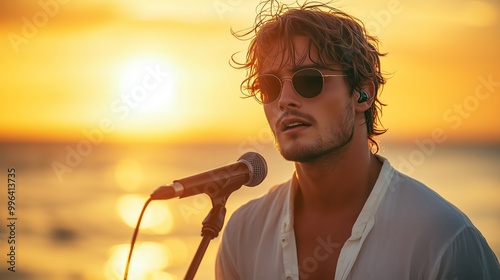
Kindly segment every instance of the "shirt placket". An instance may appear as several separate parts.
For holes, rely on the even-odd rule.
[[[282,249],[284,265],[285,277],[286,280],[298,280],[298,268],[296,254],[295,243],[293,233],[293,231],[289,231],[283,230],[281,234],[281,239],[280,241]],[[284,223],[283,227],[286,227],[286,223]]]
[[[288,201],[284,205],[284,214],[282,219],[281,230],[280,242],[282,250],[285,276],[284,279],[289,280],[299,280],[298,268],[298,264],[296,250],[295,237],[293,229],[293,209],[294,193],[296,185],[295,184],[296,182],[292,179],[289,184],[288,189]]]
[[[359,253],[361,246],[369,231],[373,227],[373,223],[365,223],[367,222],[354,225],[351,236],[345,243],[341,251],[337,264],[335,280],[345,280],[349,274]]]

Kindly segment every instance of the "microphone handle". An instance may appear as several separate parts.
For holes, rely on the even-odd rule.
[[[185,188],[179,198],[186,197],[203,193],[205,193],[212,197],[223,195],[229,195],[251,179],[248,165],[243,162],[237,162],[232,164],[221,167],[195,175],[174,181],[174,183],[179,183]]]

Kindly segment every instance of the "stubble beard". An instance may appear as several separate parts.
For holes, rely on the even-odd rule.
[[[352,140],[354,133],[354,114],[350,106],[346,106],[340,120],[340,125],[336,127],[333,123],[329,127],[328,133],[319,135],[315,143],[309,145],[296,143],[289,148],[283,150],[275,135],[275,144],[279,152],[286,160],[305,163],[314,161],[328,155],[341,154]]]

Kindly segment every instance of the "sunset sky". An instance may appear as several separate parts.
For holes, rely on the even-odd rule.
[[[240,30],[252,26],[257,1],[204,0],[200,1],[162,0],[133,1],[129,0],[49,0],[33,1],[0,1],[0,62],[0,141],[64,141],[100,137],[104,141],[235,141],[267,131],[267,124],[260,105],[249,99],[240,99],[239,85],[244,76],[244,71],[231,68],[228,62],[233,53],[242,52],[238,57],[243,58],[248,44],[232,37],[230,29]],[[382,69],[391,75],[380,98],[389,105],[384,108],[383,123],[389,130],[384,139],[397,141],[428,138],[440,130],[450,142],[500,142],[500,127],[498,122],[500,103],[500,5],[498,1],[447,0],[441,1],[419,0],[401,0],[353,1],[341,0],[332,4],[363,20],[371,33],[380,37],[382,51],[389,55],[382,59]]]
[[[231,162],[248,150],[262,153],[269,165],[269,175],[260,188],[241,188],[229,201],[227,219],[238,206],[265,193],[274,185],[288,179],[294,168],[293,164],[285,161],[271,144],[272,138],[261,106],[252,99],[243,99],[239,88],[246,72],[230,67],[231,55],[244,59],[249,42],[236,40],[230,31],[252,27],[258,0],[0,0],[0,164],[4,169],[15,167],[19,172],[18,205],[24,221],[20,232],[20,277],[51,279],[121,279],[133,229],[146,196],[161,184]],[[382,156],[387,157],[395,168],[423,182],[467,214],[488,240],[498,257],[500,250],[499,198],[500,91],[500,0],[336,0],[331,4],[362,20],[370,33],[379,37],[381,52],[388,53],[382,60],[382,69],[388,79],[380,98],[385,104],[381,121],[388,132],[380,137]],[[205,195],[151,205],[142,223],[131,271],[163,272],[161,279],[181,279],[198,245],[200,224],[211,205]],[[218,239],[209,248],[199,274],[212,274]],[[110,142],[94,150],[81,142]],[[447,144],[438,148],[431,141]]]

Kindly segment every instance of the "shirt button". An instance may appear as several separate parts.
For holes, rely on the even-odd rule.
[[[284,236],[281,240],[282,243],[286,243],[287,240]]]
[[[292,280],[292,277],[291,276],[287,276],[286,279],[287,280]]]

